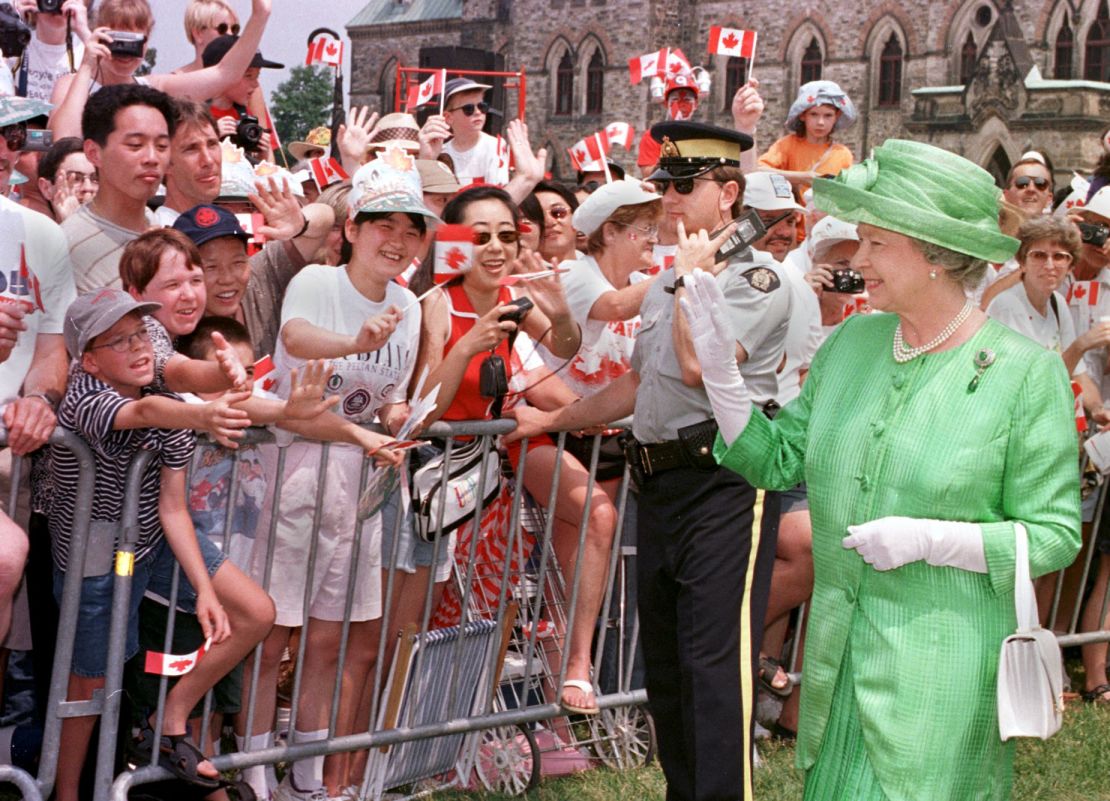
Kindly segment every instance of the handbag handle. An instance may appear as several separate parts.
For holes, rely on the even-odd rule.
[[[1015,541],[1015,579],[1014,598],[1018,633],[1029,632],[1040,628],[1037,605],[1029,567],[1027,533],[1023,523],[1014,522]]]

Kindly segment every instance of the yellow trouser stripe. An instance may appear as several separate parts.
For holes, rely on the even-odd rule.
[[[753,801],[753,786],[751,764],[752,745],[751,738],[752,718],[754,710],[751,640],[751,595],[755,569],[760,541],[761,524],[764,507],[765,494],[763,490],[757,490],[753,514],[751,537],[751,545],[739,613],[739,670],[742,708],[741,712],[742,724],[743,763],[749,767],[743,771],[743,801]]]

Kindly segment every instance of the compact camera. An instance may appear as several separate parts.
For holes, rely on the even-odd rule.
[[[253,151],[259,148],[264,131],[256,117],[249,115],[244,115],[239,119],[233,141],[245,151]]]
[[[62,13],[62,7],[64,0],[37,0],[37,11],[41,13]]]
[[[535,304],[527,297],[521,297],[514,300],[510,305],[516,307],[502,314],[499,318],[499,322],[510,321],[515,323],[519,326]]]
[[[848,268],[832,271],[833,287],[832,291],[836,293],[855,294],[865,291],[865,282],[862,274],[855,270]]]
[[[47,129],[28,129],[26,142],[23,148],[23,152],[46,152],[53,146],[53,132]]]
[[[108,48],[113,58],[143,58],[147,36],[138,33],[125,31],[108,31]]]
[[[1077,224],[1081,234],[1081,241],[1096,247],[1102,247],[1110,236],[1110,227],[1104,224],[1079,222]]]
[[[4,56],[16,58],[22,55],[31,39],[32,33],[31,28],[23,22],[10,3],[0,3],[0,48],[3,52]]]

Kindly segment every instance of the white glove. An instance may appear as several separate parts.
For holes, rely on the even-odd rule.
[[[725,300],[717,281],[716,277],[699,269],[695,270],[684,279],[685,295],[678,300],[690,327],[695,351],[702,370],[702,381],[724,441],[731,444],[745,428],[751,415],[752,406],[750,397],[736,361],[736,341],[723,311]]]
[[[980,524],[891,516],[848,527],[849,535],[841,542],[845,548],[855,548],[865,562],[882,571],[893,569],[923,559],[931,565],[954,567],[973,572],[988,573]]]

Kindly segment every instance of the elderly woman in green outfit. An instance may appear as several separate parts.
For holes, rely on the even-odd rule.
[[[891,313],[852,317],[836,330],[816,355],[801,395],[771,420],[753,411],[717,306],[720,293],[713,276],[699,271],[683,303],[720,430],[715,456],[760,488],[785,489],[805,479],[810,490],[815,578],[797,751],[798,766],[806,771],[805,800],[912,801],[1008,799],[1011,791],[1013,746],[1000,740],[995,703],[1000,642],[1014,630],[1014,523],[1022,522],[1028,533],[1031,572],[1035,577],[1070,564],[1079,547],[1079,494],[1071,394],[1060,357],[992,321],[967,300],[964,288],[977,285],[987,261],[1004,262],[1019,244],[997,230],[997,190],[987,172],[952,154],[924,144],[892,140],[877,148],[872,159],[813,185],[817,208],[859,226],[860,248],[852,266],[863,274],[873,308]],[[703,237],[691,239],[684,257],[707,262]]]

